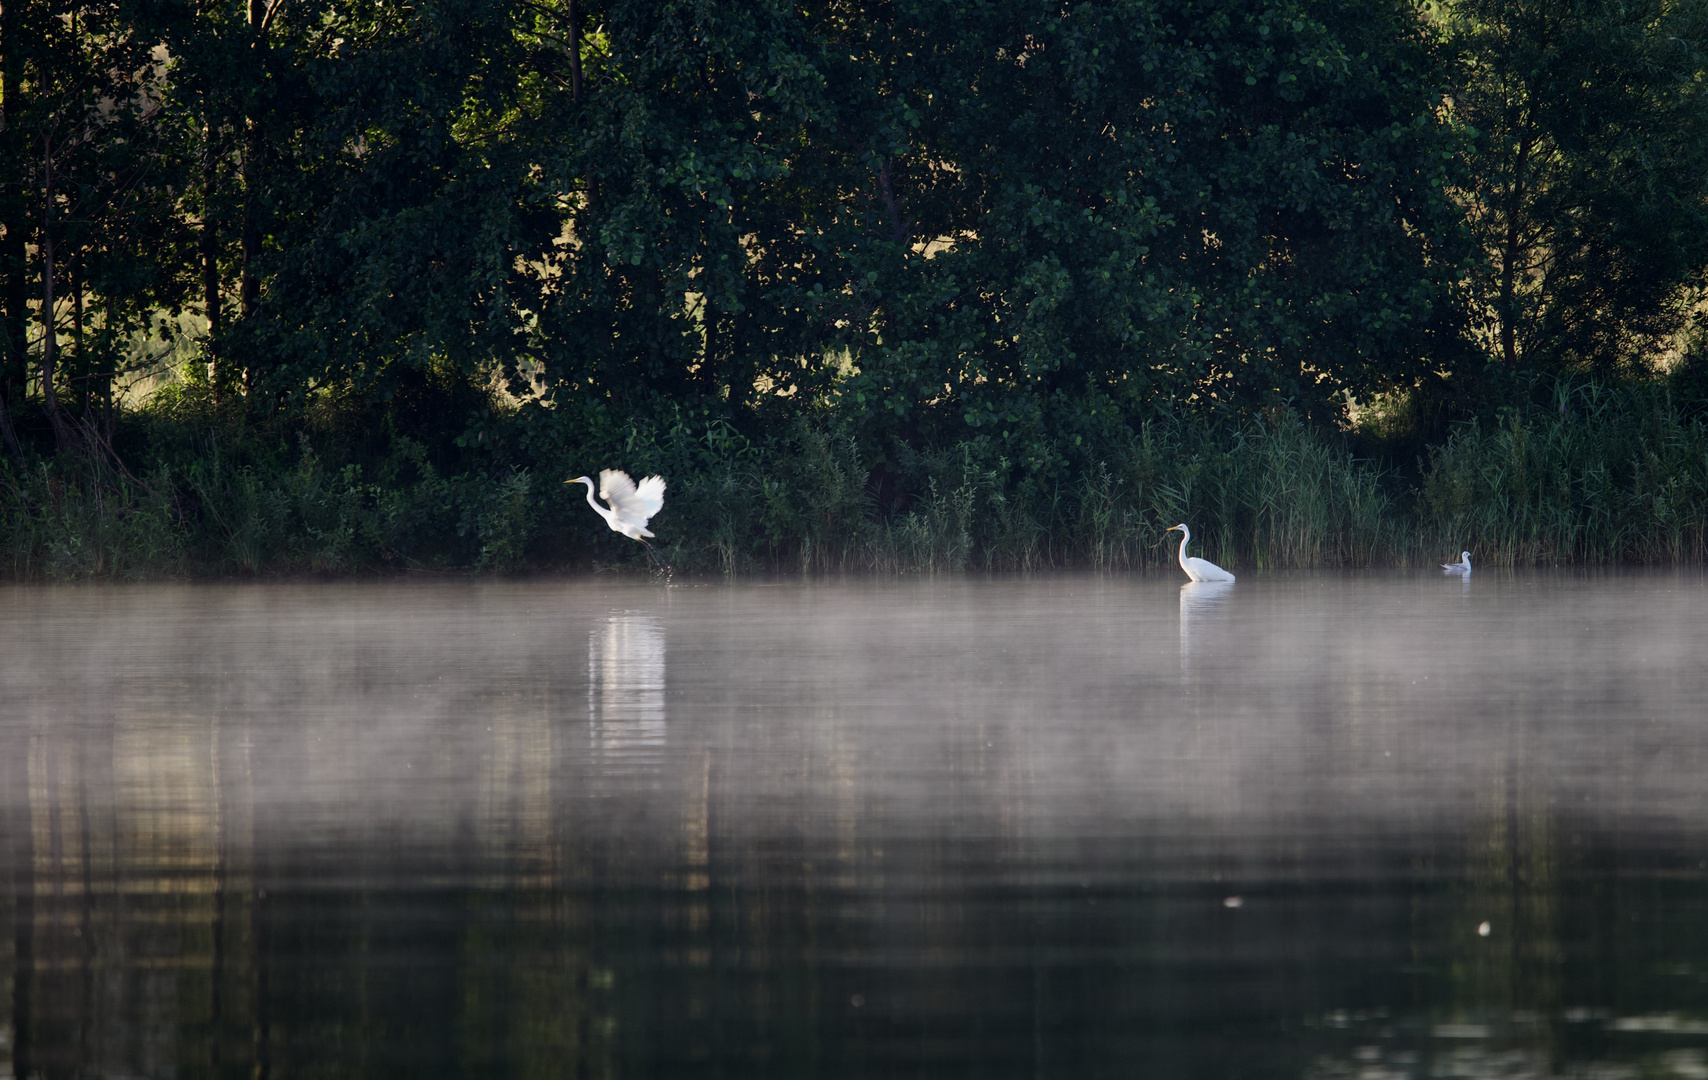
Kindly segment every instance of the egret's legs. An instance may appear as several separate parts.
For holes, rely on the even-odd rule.
[[[657,570],[664,575],[667,582],[673,575],[673,567],[661,558],[653,544],[644,539],[639,540],[645,546],[655,563]]]

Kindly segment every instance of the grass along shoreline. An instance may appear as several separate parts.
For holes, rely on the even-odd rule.
[[[984,440],[962,441],[927,453],[902,450],[881,461],[849,434],[800,419],[767,440],[747,439],[719,420],[625,429],[621,446],[565,445],[527,456],[524,422],[496,420],[490,450],[453,452],[401,434],[352,440],[351,416],[255,427],[236,414],[185,406],[123,417],[116,455],[0,462],[0,575],[15,581],[369,574],[422,570],[477,574],[650,566],[644,549],[610,531],[561,480],[599,466],[664,474],[670,486],[664,510],[654,521],[660,552],[683,573],[879,573],[1070,568],[1149,570],[1171,566],[1175,552],[1162,530],[1180,520],[1193,525],[1193,552],[1235,570],[1430,565],[1468,548],[1479,565],[1700,564],[1708,560],[1708,420],[1658,386],[1561,381],[1526,405],[1493,419],[1461,423],[1419,457],[1410,475],[1354,451],[1356,439],[1311,429],[1287,412],[1241,422],[1156,420],[1115,434],[1042,475],[1017,469]]]

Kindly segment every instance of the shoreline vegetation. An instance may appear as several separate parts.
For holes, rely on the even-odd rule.
[[[1165,527],[1186,520],[1199,555],[1235,570],[1437,564],[1470,549],[1476,564],[1703,564],[1708,546],[1708,0],[1140,0],[1074,5],[1045,0],[751,0],[434,0],[398,7],[339,0],[20,0],[0,6],[0,579],[31,581],[647,568],[647,552],[603,527],[563,479],[609,467],[668,479],[658,550],[684,573],[881,573],[1171,566]]]
[[[969,570],[1168,570],[1175,560],[1165,523],[1192,521],[1196,553],[1242,570],[1432,565],[1468,546],[1478,565],[1702,564],[1708,554],[1708,402],[1681,402],[1678,388],[1657,380],[1620,386],[1572,379],[1533,383],[1526,404],[1491,421],[1461,420],[1404,468],[1390,462],[1410,444],[1372,431],[1323,432],[1286,410],[1216,421],[1159,419],[1118,433],[1049,489],[1015,482],[977,441],[907,457],[898,478],[873,467],[854,436],[799,417],[781,436],[752,441],[719,420],[620,429],[607,447],[525,457],[526,421],[500,415],[481,430],[500,468],[448,470],[420,440],[383,432],[386,417],[328,409],[266,425],[185,395],[122,417],[112,455],[41,459],[27,470],[0,463],[0,524],[9,578],[16,581],[385,574],[409,571],[501,573],[652,567],[643,549],[607,531],[562,480],[588,461],[668,476],[671,496],[656,523],[660,550],[677,571],[700,573],[922,573]],[[438,448],[439,455],[469,453],[461,436]],[[884,484],[908,493],[881,505]]]

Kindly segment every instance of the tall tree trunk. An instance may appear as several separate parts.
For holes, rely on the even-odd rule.
[[[732,406],[745,407],[753,401],[756,393],[757,363],[753,358],[755,354],[751,344],[755,339],[758,316],[749,308],[731,316],[726,336],[725,353],[728,358],[726,366],[729,389],[728,400]]]
[[[1519,220],[1516,208],[1509,208],[1506,232],[1503,242],[1499,311],[1500,315],[1500,334],[1502,357],[1507,367],[1515,367],[1517,363],[1516,334],[1517,313],[1516,308],[1516,282],[1517,264],[1520,258],[1519,245]]]
[[[253,316],[259,297],[257,266],[261,248],[260,215],[261,158],[263,153],[262,130],[251,95],[244,119],[243,148],[240,167],[243,192],[243,204],[240,231],[239,309],[241,318],[246,321]],[[249,0],[247,7],[254,67],[251,77],[260,76],[264,87],[265,66],[263,62],[268,12],[263,0]],[[257,377],[255,366],[251,363],[244,368],[245,395],[254,393]]]
[[[259,297],[259,285],[256,269],[261,244],[259,222],[258,191],[262,142],[259,125],[252,117],[246,120],[245,150],[243,164],[243,178],[245,193],[241,241],[242,264],[240,286],[240,314],[245,320],[253,315]]]
[[[717,396],[720,388],[719,370],[717,361],[720,351],[719,321],[717,312],[709,297],[703,295],[701,301],[701,315],[704,333],[704,347],[698,374],[701,385],[701,393],[708,398]]]
[[[250,120],[246,134],[246,146],[242,168],[245,192],[245,198],[241,228],[241,265],[239,287],[239,316],[246,321],[253,316],[258,301],[259,285],[255,272],[255,266],[260,250],[260,236],[256,215],[256,197],[254,190],[256,166],[253,155],[259,145],[259,139],[254,122]],[[255,392],[258,374],[252,357],[243,367],[244,394],[248,397]]]
[[[58,361],[55,282],[56,275],[54,238],[45,223],[41,239],[42,279],[43,283],[41,320],[43,328],[43,338],[40,371],[44,406],[54,430],[57,441],[63,446],[66,440],[62,433],[63,419],[59,414],[57,390],[56,386]]]
[[[252,315],[258,298],[259,286],[255,265],[260,253],[259,192],[263,143],[260,123],[252,105],[245,119],[245,142],[242,163],[244,195],[244,206],[241,241],[242,263],[239,300],[242,317],[246,319]],[[265,67],[260,62],[265,51],[266,7],[262,0],[248,0],[248,24],[252,35],[251,48],[258,69]]]
[[[583,79],[581,58],[580,23],[580,9],[577,0],[567,0],[567,14],[572,91],[572,100],[577,109],[576,125],[579,129],[582,121],[579,110],[583,96]],[[598,197],[598,176],[590,169],[585,177],[587,206],[589,210]]]
[[[115,420],[112,398],[113,367],[110,352],[102,360],[96,384],[101,405],[100,424],[101,437],[110,448]],[[102,313],[104,332],[114,324],[113,311],[113,297],[107,296]]]
[[[76,351],[76,364],[77,400],[86,419],[89,414],[89,384],[90,366],[85,345],[83,318],[83,298],[82,257],[80,253],[70,264],[70,274],[72,293],[72,317],[73,339]]]
[[[256,192],[258,166],[255,162],[260,142],[256,124],[251,119],[248,123],[243,167],[245,198],[241,231],[241,268],[239,288],[240,316],[246,321],[252,317],[258,302],[259,286],[255,268],[260,251],[260,234],[257,219]],[[258,372],[251,361],[244,366],[244,385],[246,396],[255,390]]]
[[[1499,313],[1502,359],[1509,368],[1516,367],[1519,358],[1516,343],[1516,333],[1519,317],[1517,296],[1518,274],[1525,254],[1521,249],[1522,224],[1524,216],[1524,201],[1527,196],[1526,174],[1533,149],[1533,134],[1527,113],[1522,119],[1519,146],[1506,201],[1505,234],[1503,238]]]
[[[57,372],[56,284],[55,249],[52,219],[54,194],[53,154],[51,143],[44,142],[43,160],[44,164],[43,207],[39,241],[42,269],[42,309],[43,343],[40,367],[44,406],[59,450],[70,450],[76,440],[60,413],[56,386]]]
[[[216,403],[220,395],[223,378],[220,363],[220,348],[222,313],[218,269],[218,232],[213,210],[216,191],[217,175],[215,136],[216,129],[211,109],[204,94],[204,142],[202,166],[202,196],[201,231],[199,239],[205,312],[208,321],[207,348],[210,384]]]
[[[22,457],[21,445],[17,437],[6,402],[9,395],[5,387],[0,386],[0,441],[4,441],[8,449],[21,461]]]
[[[22,402],[27,381],[28,283],[27,235],[30,227],[29,215],[23,200],[5,201],[0,240],[0,438],[15,456],[21,457],[21,447],[11,420],[12,411]],[[21,104],[22,59],[19,53],[19,17],[15,0],[8,0],[0,5],[0,93],[0,136],[6,149],[15,147],[16,126]]]
[[[579,13],[576,0],[567,0],[567,19],[568,23],[570,63],[572,82],[572,99],[574,104],[579,106],[582,98],[582,71],[580,54]]]

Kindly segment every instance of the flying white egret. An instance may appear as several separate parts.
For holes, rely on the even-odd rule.
[[[1179,564],[1193,582],[1235,582],[1235,576],[1222,568],[1206,560],[1185,555],[1185,548],[1190,539],[1190,531],[1187,525],[1183,523],[1170,527],[1167,531],[1182,530],[1183,536],[1179,551]]]
[[[587,485],[587,503],[605,519],[611,529],[644,544],[657,560],[657,553],[647,539],[656,535],[646,528],[649,519],[661,511],[666,483],[664,479],[656,475],[646,478],[638,486],[624,471],[607,469],[600,472],[598,494],[610,504],[609,509],[594,500],[594,481],[586,475],[569,480],[565,484],[583,483]]]
[[[1472,569],[1469,552],[1464,550],[1461,554],[1461,562],[1452,564],[1440,564],[1446,573],[1467,575],[1471,573]]]

